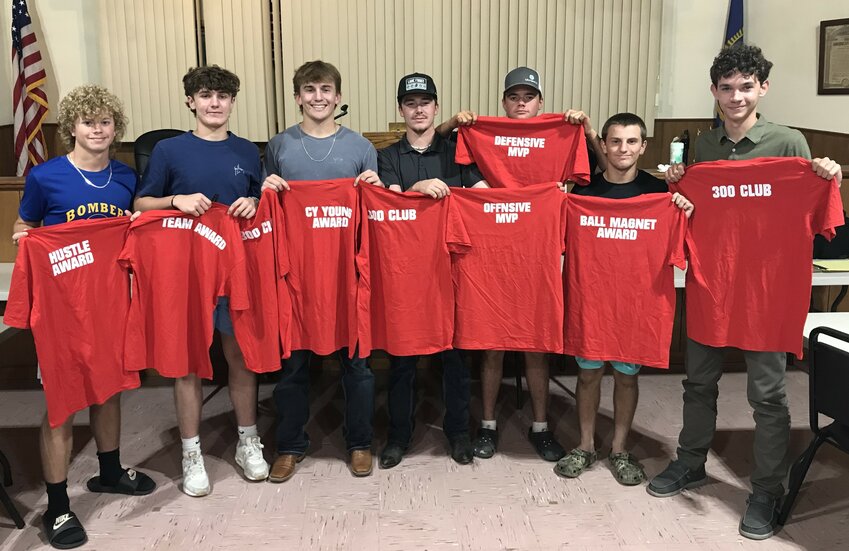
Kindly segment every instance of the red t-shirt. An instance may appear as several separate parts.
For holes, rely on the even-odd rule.
[[[211,379],[213,374],[209,354],[213,336],[213,312],[219,296],[229,296],[231,311],[248,309],[247,282],[244,250],[237,220],[227,214],[227,206],[216,203],[200,217],[189,216],[173,210],[145,212],[132,223],[119,261],[124,267],[133,271],[132,299],[127,327],[125,349],[125,369],[136,372],[151,367],[164,376],[174,378],[195,374],[202,378]]]
[[[255,216],[249,219],[238,218],[244,248],[247,274],[248,309],[231,312],[236,336],[248,370],[258,373],[278,371],[281,367],[281,357],[289,357],[290,351],[285,342],[288,337],[288,326],[291,315],[291,303],[283,275],[287,270],[287,258],[279,241],[283,241],[282,230],[282,208],[278,194],[272,190],[265,190],[262,195]]]
[[[129,224],[128,217],[73,222],[28,230],[29,236],[21,240],[14,268],[4,320],[7,326],[32,329],[36,346],[51,428],[59,426],[73,413],[94,404],[101,404],[118,392],[140,386],[138,374],[123,372],[123,341],[129,303],[129,279],[117,262]]]
[[[516,350],[563,353],[563,288],[561,276],[561,260],[564,249],[565,195],[552,183],[519,189],[453,189],[449,199],[449,216],[446,240],[452,253],[452,271],[456,302],[454,347],[461,349],[485,349]]]
[[[801,356],[803,341],[802,333],[809,305],[812,276],[811,260],[814,234],[820,233],[830,239],[834,236],[834,228],[843,224],[842,202],[836,181],[827,182],[811,171],[811,161],[799,158],[762,158],[753,160],[720,161],[700,163],[688,168],[682,180],[673,187],[693,202],[695,207],[686,238],[689,260],[686,287],[688,337],[702,344],[717,347],[731,346],[750,351],[786,351]]]
[[[476,164],[491,187],[519,188],[535,184],[571,180],[583,185],[588,183],[590,178],[589,161],[582,126],[568,123],[562,114],[544,114],[528,119],[515,119],[481,116],[472,126],[461,126],[459,131],[455,159],[458,164]]]
[[[565,290],[566,308],[565,353],[593,360],[615,361],[667,368],[675,310],[674,266],[684,269],[686,265],[683,248],[687,217],[672,202],[669,193],[654,193],[627,199],[612,199],[573,195],[569,196],[566,237]]]
[[[355,267],[355,242],[358,220],[357,190],[353,178],[321,181],[289,181],[290,190],[283,193],[284,233],[289,269],[286,280],[292,302],[292,318],[290,328],[291,350],[310,350],[318,354],[329,354],[347,346],[351,355],[355,350],[357,337],[356,308],[357,278]]]
[[[367,356],[374,347],[397,356],[406,356],[430,354],[451,348],[454,326],[454,304],[450,257],[444,238],[449,203],[416,193],[401,194],[368,185],[360,186],[361,245],[357,257],[357,265],[360,275],[358,289],[358,324],[360,355]]]

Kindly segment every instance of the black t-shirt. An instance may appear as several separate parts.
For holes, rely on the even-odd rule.
[[[475,165],[458,165],[455,161],[456,143],[443,138],[436,133],[429,148],[421,154],[411,147],[405,135],[400,141],[378,151],[378,175],[385,186],[400,185],[404,192],[419,181],[438,177],[450,187],[470,187],[484,179]]]
[[[668,191],[668,187],[666,183],[644,171],[639,170],[635,179],[627,183],[617,184],[608,182],[604,177],[603,173],[594,174],[589,185],[585,186],[575,185],[570,192],[579,195],[602,197],[614,199],[622,199],[634,197],[649,193],[664,193]]]

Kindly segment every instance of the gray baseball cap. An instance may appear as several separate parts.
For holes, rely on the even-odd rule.
[[[505,94],[513,87],[522,85],[537,89],[542,97],[542,91],[541,80],[538,72],[533,69],[526,67],[519,67],[512,70],[506,75],[504,85],[504,92]]]

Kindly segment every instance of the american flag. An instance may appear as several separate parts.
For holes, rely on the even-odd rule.
[[[15,153],[17,161],[17,176],[25,176],[31,167],[44,161],[47,156],[46,144],[42,130],[42,124],[48,112],[48,100],[43,87],[46,77],[39,48],[25,0],[12,0],[12,64],[17,70],[17,77],[13,89],[15,145]]]
[[[742,45],[744,41],[744,0],[730,0],[729,5],[729,9],[726,28],[725,39],[722,47],[732,47]],[[718,101],[715,101],[715,115],[713,124],[713,128],[717,128],[723,125],[725,118]]]

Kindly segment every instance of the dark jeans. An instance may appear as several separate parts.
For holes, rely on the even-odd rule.
[[[311,443],[304,429],[309,419],[309,366],[312,352],[304,350],[293,351],[290,359],[284,360],[280,378],[273,393],[277,410],[278,422],[276,434],[278,454],[304,454]],[[359,358],[349,359],[347,348],[342,348],[338,354],[343,371],[342,382],[345,398],[345,421],[343,433],[348,451],[371,448],[373,434],[374,392],[374,375],[367,363],[367,358]]]
[[[397,357],[391,356],[390,384],[388,398],[388,406],[390,419],[388,441],[406,448],[410,444],[415,424],[416,388],[416,367],[418,356]],[[446,437],[450,439],[469,430],[470,375],[460,352],[452,349],[440,353],[443,369],[443,395],[445,406],[443,429]]]

